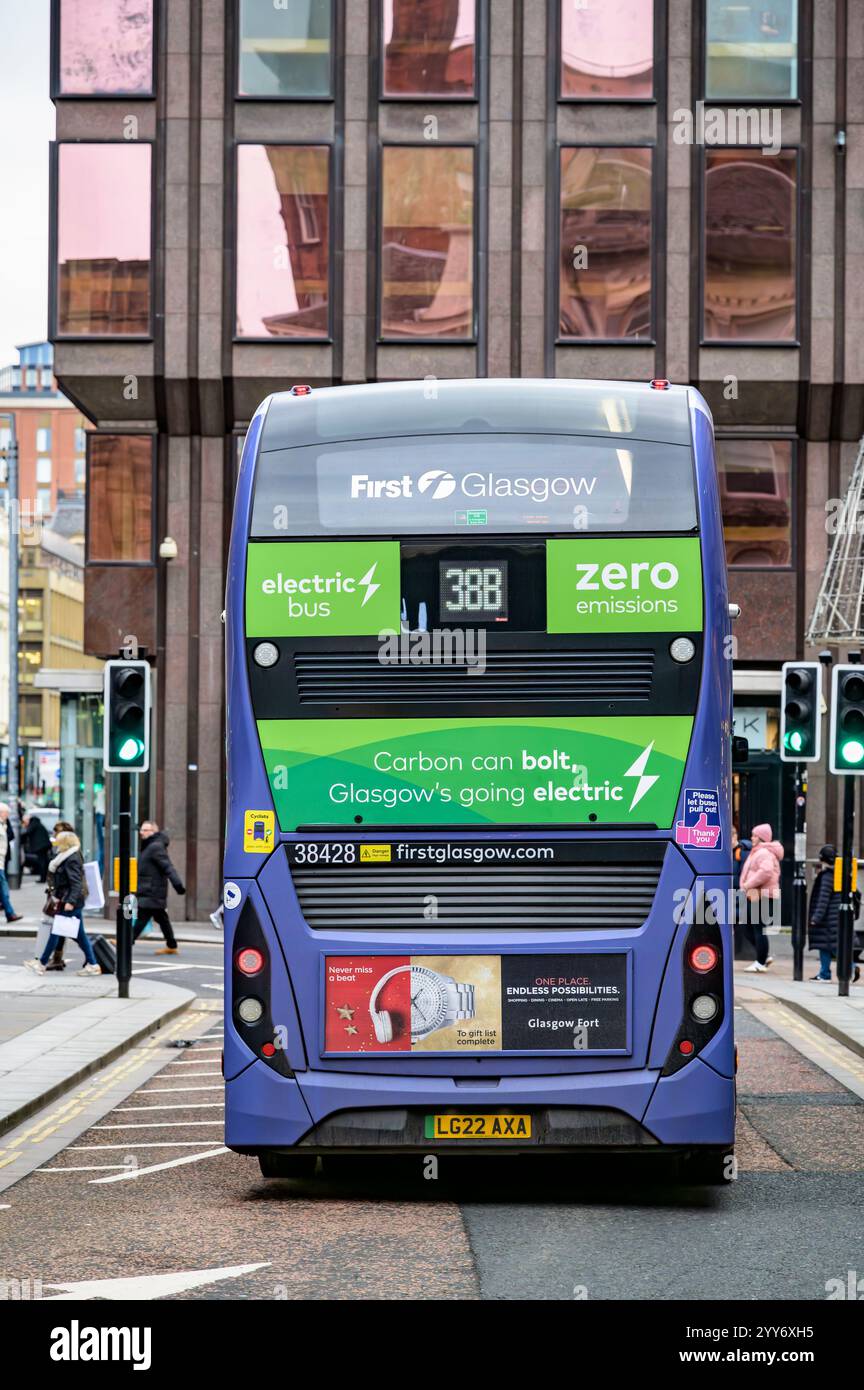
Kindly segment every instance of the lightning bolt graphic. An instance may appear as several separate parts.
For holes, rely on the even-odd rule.
[[[653,740],[643,751],[624,774],[625,777],[639,777],[629,809],[631,811],[650,789],[658,779],[658,775],[644,773],[647,763],[654,746]]]
[[[380,584],[372,582],[377,565],[377,560],[363,577],[358,581],[359,585],[365,587],[366,591],[361,603],[361,609],[377,591],[380,587]]]

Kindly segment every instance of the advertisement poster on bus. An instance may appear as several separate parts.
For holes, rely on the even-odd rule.
[[[679,795],[693,722],[691,716],[660,716],[652,718],[390,719],[258,720],[258,730],[281,830],[294,830],[298,824],[351,825],[615,824],[671,827]]]
[[[627,952],[596,952],[563,955],[410,955],[327,956],[325,962],[325,1053],[464,1053],[556,1051],[623,1052],[628,1050]]]

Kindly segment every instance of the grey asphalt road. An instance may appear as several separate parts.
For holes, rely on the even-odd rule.
[[[160,1042],[145,1077],[128,1071],[129,1092],[103,1115],[88,1114],[58,1154],[34,1160],[34,1171],[0,1195],[0,1277],[40,1281],[43,1298],[71,1285],[84,1297],[165,1297],[189,1300],[283,1299],[486,1300],[631,1299],[824,1300],[830,1281],[864,1269],[864,1102],[834,1075],[843,1066],[864,1095],[864,1063],[828,1040],[800,1031],[801,1047],[791,1045],[774,1006],[737,1009],[740,1051],[739,1180],[724,1189],[686,1188],[642,1161],[589,1166],[567,1160],[441,1160],[438,1179],[427,1181],[413,1161],[330,1166],[310,1182],[265,1182],[255,1161],[222,1148],[221,1021],[218,1013],[196,1014],[196,1046],[178,1051]],[[152,1071],[159,1046],[165,1052],[161,1070]]]

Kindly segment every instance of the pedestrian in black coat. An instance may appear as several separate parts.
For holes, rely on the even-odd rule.
[[[824,845],[820,851],[819,858],[822,866],[813,883],[808,909],[808,947],[812,950],[818,950],[820,955],[820,969],[814,980],[831,980],[831,962],[837,952],[840,893],[834,889],[834,864],[837,852],[833,845]]]
[[[28,861],[32,861],[34,873],[40,882],[46,882],[48,864],[51,852],[51,840],[48,830],[36,814],[32,813],[23,820],[22,841]]]
[[[185,887],[170,859],[167,850],[170,837],[152,821],[145,821],[140,828],[142,847],[138,860],[138,876],[137,891],[138,913],[134,934],[136,941],[152,918],[159,924],[165,938],[165,946],[159,949],[155,954],[175,954],[178,948],[167,910],[167,891],[169,881],[179,895],[185,894]]]

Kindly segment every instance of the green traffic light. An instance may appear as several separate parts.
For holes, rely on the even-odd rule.
[[[123,741],[118,750],[118,757],[120,761],[128,763],[133,761],[138,758],[142,754],[144,746],[142,740],[132,737],[128,737]]]
[[[805,744],[804,734],[798,729],[787,732],[785,740],[787,748],[794,752],[799,753],[803,751]]]
[[[864,744],[856,739],[848,741],[841,745],[840,751],[841,757],[846,764],[860,764],[864,759]]]

